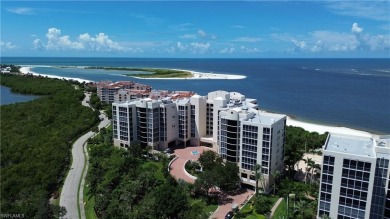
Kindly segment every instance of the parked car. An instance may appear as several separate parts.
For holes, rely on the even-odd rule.
[[[233,217],[233,213],[234,212],[230,211],[226,214],[225,219],[232,219]]]
[[[168,154],[172,153],[173,152],[171,148],[167,148],[164,152]]]

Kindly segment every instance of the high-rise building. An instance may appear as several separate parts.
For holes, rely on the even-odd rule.
[[[390,219],[390,187],[389,183],[390,177],[389,165],[390,155],[390,136],[385,136],[375,139],[367,137],[362,137],[338,134],[331,133],[328,137],[324,146],[323,155],[323,162],[320,185],[318,211],[317,216],[327,215],[331,218],[349,219],[352,218],[383,218]]]
[[[264,191],[268,192],[273,181],[271,175],[272,171],[283,171],[284,148],[286,116],[258,111],[257,99],[250,99],[237,92],[216,91],[210,93],[206,96],[201,96],[186,92],[166,93],[155,94],[158,98],[146,98],[123,102],[113,102],[113,120],[114,144],[126,148],[135,143],[144,146],[149,146],[156,150],[163,150],[173,145],[194,146],[202,145],[212,147],[224,160],[236,163],[240,169],[240,176],[243,183],[253,186],[256,184],[254,170],[255,165],[259,164],[265,180],[261,184]]]

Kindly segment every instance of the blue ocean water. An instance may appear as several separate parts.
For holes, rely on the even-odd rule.
[[[32,71],[44,74],[52,74],[65,77],[81,78],[95,81],[108,80],[133,80],[150,85],[155,89],[182,90],[189,90],[205,96],[210,91],[218,90],[235,91],[242,93],[251,98],[257,98],[261,109],[286,114],[303,121],[354,128],[382,134],[390,134],[390,59],[160,59],[138,58],[22,58],[1,57],[1,63],[25,65],[38,65]],[[130,78],[122,75],[122,71],[87,70],[75,66],[145,67],[186,69],[195,71],[246,75],[247,79],[237,80],[148,80]],[[65,66],[74,66],[71,68],[60,68]]]
[[[3,86],[0,86],[0,94],[1,98],[0,101],[0,105],[5,105],[20,102],[26,102],[34,99],[39,98],[39,96],[33,95],[27,95],[15,93],[11,92],[11,89],[7,87]]]

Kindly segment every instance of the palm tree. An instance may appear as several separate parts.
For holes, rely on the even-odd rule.
[[[301,214],[303,219],[304,217],[305,219],[306,207],[306,201],[304,200],[299,201],[295,206],[294,204],[294,214],[297,215]]]
[[[310,158],[304,159],[306,158],[302,159],[305,163],[306,165],[305,178],[304,176],[305,185],[307,182],[307,177],[308,173],[310,170],[310,166],[312,159]]]
[[[256,164],[253,169],[255,175],[256,185],[256,196],[258,195],[258,191],[259,189],[258,184],[259,180],[263,181],[263,174],[261,170],[261,166],[258,164]],[[263,186],[263,190],[264,190],[264,186],[262,185]]]
[[[274,190],[274,196],[275,194],[276,186],[278,183],[279,178],[281,175],[280,171],[278,170],[275,171],[275,170],[271,172],[272,177],[273,175],[274,181],[274,186],[273,184]]]

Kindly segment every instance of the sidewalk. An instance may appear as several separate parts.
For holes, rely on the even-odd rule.
[[[282,202],[283,198],[279,198],[272,208],[271,211],[270,216],[272,217],[275,211],[281,202]]]

